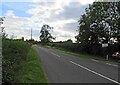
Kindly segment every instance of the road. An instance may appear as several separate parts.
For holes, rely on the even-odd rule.
[[[118,66],[107,63],[100,62],[96,60],[92,59],[84,59],[76,57],[72,55],[66,54],[62,52],[57,51],[52,49],[49,49],[38,46],[34,46],[35,50],[36,50],[41,62],[43,65],[44,70],[48,79],[50,83],[107,83],[112,84],[113,82],[113,85],[120,84],[118,81]]]

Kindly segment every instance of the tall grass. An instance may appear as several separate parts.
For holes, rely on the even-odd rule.
[[[42,65],[39,60],[35,51],[33,48],[30,48],[29,52],[28,53],[28,59],[26,61],[22,61],[21,65],[20,63],[20,68],[21,68],[16,74],[16,79],[18,83],[27,83],[28,84],[33,83],[37,84],[35,83],[46,83],[46,85],[47,85],[48,82],[43,70]]]

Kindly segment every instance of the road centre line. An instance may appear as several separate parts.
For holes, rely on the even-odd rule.
[[[71,63],[82,68],[95,74],[108,80],[120,85],[120,83],[117,81],[103,75],[99,73],[88,68],[76,63],[72,61],[70,61]]]
[[[52,52],[50,53],[54,55],[56,55],[54,56],[60,57],[60,56]]]

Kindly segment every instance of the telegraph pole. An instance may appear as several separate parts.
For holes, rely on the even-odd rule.
[[[31,41],[32,39],[32,27],[31,29]]]
[[[3,26],[4,18],[6,17],[0,17],[0,37],[2,37],[3,33],[5,27]]]
[[[2,53],[2,38],[5,26],[4,28],[3,24],[4,20],[5,17],[0,17],[0,69],[2,69],[1,65],[2,67],[2,56],[3,58]],[[3,78],[2,77],[2,70],[0,70],[0,78]],[[2,84],[2,80],[0,79],[0,85]]]

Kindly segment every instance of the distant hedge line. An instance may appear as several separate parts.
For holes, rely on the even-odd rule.
[[[87,54],[85,53],[89,54],[102,56],[106,56],[107,53],[112,59],[112,55],[115,51],[116,52],[120,51],[120,43],[113,44],[109,44],[108,48],[105,47],[104,49],[101,44],[90,45],[86,44],[71,43],[67,42],[63,42],[61,43],[51,43],[50,45],[54,47],[63,48],[67,50],[69,50],[73,52],[82,53],[83,53]]]
[[[30,47],[27,43],[21,40],[17,40],[3,39],[2,42],[2,53],[3,57],[2,62],[2,77],[3,75],[2,81],[5,83],[15,83],[15,72],[19,70],[20,69],[19,67],[19,63],[20,65],[21,61],[23,61],[27,59],[28,52]]]

